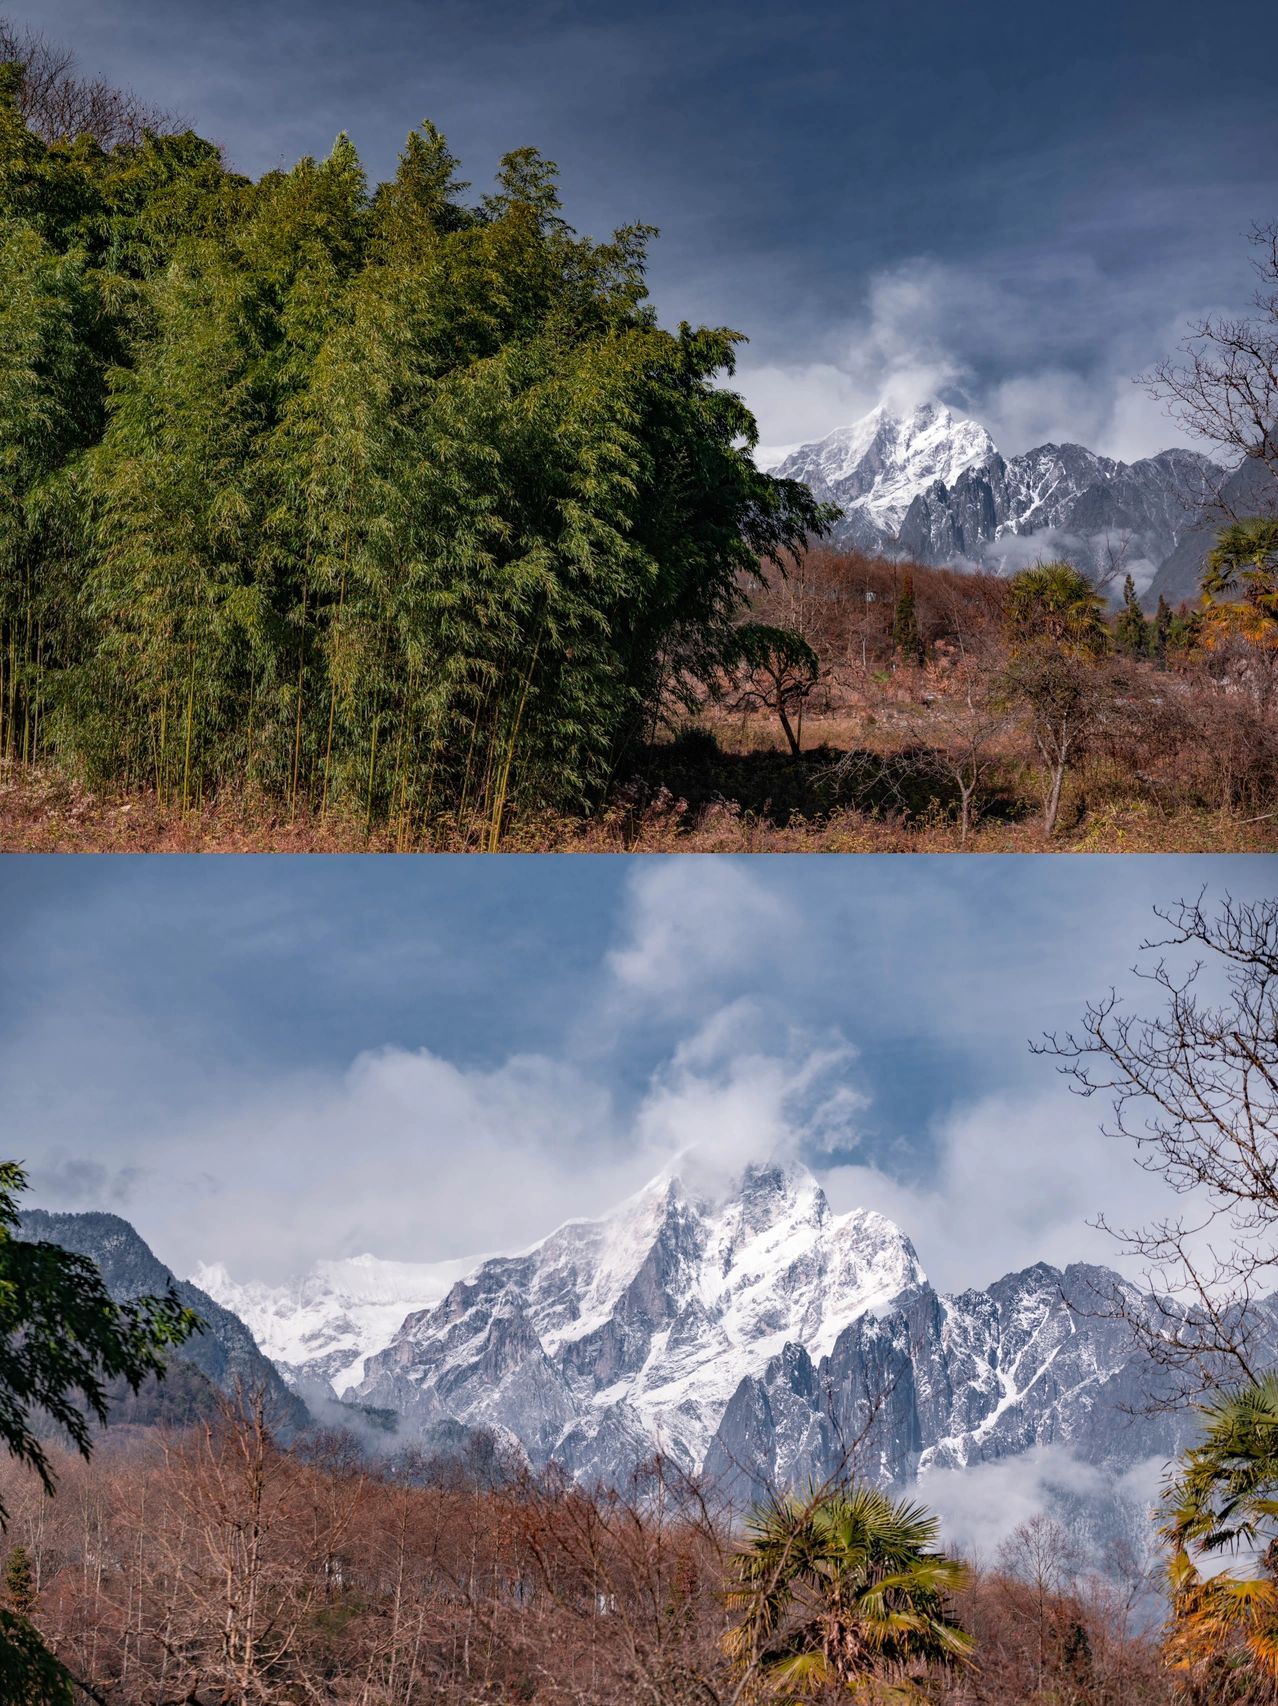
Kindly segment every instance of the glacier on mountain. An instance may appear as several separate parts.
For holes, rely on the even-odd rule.
[[[261,1349],[293,1386],[330,1384],[336,1394],[362,1378],[365,1358],[388,1345],[409,1315],[432,1307],[445,1297],[453,1284],[484,1258],[478,1257],[435,1263],[390,1262],[365,1254],[345,1259],[320,1261],[300,1280],[283,1286],[234,1282],[223,1263],[200,1264],[191,1275],[192,1282],[247,1325]]]

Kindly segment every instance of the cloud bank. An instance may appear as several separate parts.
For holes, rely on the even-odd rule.
[[[1164,291],[1148,279],[1125,295],[1116,314],[1110,280],[1080,258],[1004,272],[997,259],[984,264],[918,256],[870,276],[860,309],[840,324],[823,330],[811,355],[742,363],[740,385],[757,416],[768,462],[783,449],[818,438],[884,402],[898,413],[936,397],[985,424],[1003,454],[1014,455],[1046,442],[1076,442],[1127,462],[1176,445],[1204,448],[1184,434],[1136,379],[1180,342],[1187,322],[1210,306],[1196,299],[1169,313]],[[1081,333],[1075,348],[1053,320],[1065,314]]]
[[[565,1218],[603,1212],[681,1155],[720,1181],[751,1160],[799,1157],[819,1174],[836,1209],[874,1207],[902,1225],[939,1289],[964,1289],[1037,1261],[1114,1260],[1112,1243],[1086,1223],[1102,1209],[1116,1223],[1147,1220],[1156,1205],[1148,1176],[1097,1131],[1100,1110],[1072,1098],[1047,1063],[1028,1058],[1024,1033],[1076,1020],[1083,998],[1116,974],[1113,943],[1140,894],[1141,864],[1044,862],[1029,887],[998,861],[912,869],[908,894],[890,880],[895,865],[833,865],[686,859],[618,864],[614,903],[593,933],[594,954],[555,982],[548,972],[567,917],[526,943],[498,932],[480,962],[461,966],[488,1049],[392,1040],[298,1064],[272,1048],[248,1065],[197,1020],[210,986],[189,959],[201,949],[190,911],[180,974],[145,946],[148,978],[133,990],[97,898],[56,956],[66,970],[0,1048],[0,1089],[43,1207],[111,1208],[129,1217],[173,1267],[220,1259],[239,1277],[279,1281],[327,1255],[441,1260],[534,1242]],[[395,986],[414,969],[401,910],[376,919],[358,911],[351,946],[302,930],[296,941],[312,957],[266,969],[256,956],[282,954],[290,930],[241,931],[230,890],[204,921],[223,976],[247,992],[261,978],[297,1004],[329,1000],[349,970],[360,1006],[371,998],[380,940],[390,949],[383,973]],[[497,991],[530,978],[536,1008],[563,1009],[557,1042],[502,1047]],[[555,871],[536,860],[513,870],[512,914],[533,917]],[[426,988],[476,942],[464,934],[453,947],[434,935]],[[119,975],[92,1003],[95,935]],[[255,867],[246,867],[245,919],[264,915]],[[326,914],[341,919],[358,866],[329,895]],[[1175,874],[1152,861],[1155,896],[1174,892]]]

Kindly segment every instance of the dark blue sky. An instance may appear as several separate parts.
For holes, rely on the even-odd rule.
[[[75,47],[83,66],[178,107],[250,173],[326,149],[339,128],[351,132],[373,177],[389,172],[406,130],[427,115],[443,127],[479,190],[502,151],[531,142],[560,163],[569,217],[592,233],[635,218],[661,226],[651,277],[662,316],[734,324],[753,338],[741,374],[768,444],[814,435],[872,405],[883,391],[906,402],[932,390],[978,414],[1012,452],[1048,436],[1076,436],[1115,454],[1142,454],[1175,436],[1129,378],[1167,349],[1188,314],[1242,303],[1250,287],[1244,236],[1251,222],[1278,217],[1278,8],[1264,0],[1229,0],[1209,10],[1177,0],[1016,6],[934,0],[776,5],[745,0],[635,5],[597,0],[368,0],[358,7],[327,0],[42,0],[7,8]]]
[[[840,1207],[863,1201],[899,1218],[942,1283],[983,1283],[1016,1264],[1102,1253],[1085,1220],[1102,1208],[1119,1221],[1148,1215],[1149,1179],[1096,1134],[1100,1110],[1075,1099],[1026,1039],[1077,1023],[1087,999],[1124,982],[1157,903],[1209,889],[1254,898],[1272,886],[1272,861],[1240,858],[756,858],[15,858],[4,861],[0,888],[0,1094],[9,1151],[28,1160],[43,1205],[112,1208],[132,1218],[172,1265],[222,1259],[237,1273],[279,1278],[321,1256],[359,1253],[424,1260],[525,1243],[570,1215],[606,1208],[691,1142],[732,1166],[774,1152],[798,1154],[820,1169]]]

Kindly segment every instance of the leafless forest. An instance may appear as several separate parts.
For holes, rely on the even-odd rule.
[[[60,1492],[50,1501],[21,1470],[4,1468],[0,1491],[13,1512],[7,1542],[28,1552],[33,1568],[31,1617],[91,1698],[126,1706],[330,1702],[337,1706],[466,1706],[491,1700],[557,1706],[722,1706],[757,1697],[757,1677],[728,1658],[724,1638],[732,1616],[724,1596],[738,1539],[708,1493],[655,1464],[627,1496],[592,1496],[546,1477],[495,1480],[480,1469],[440,1469],[403,1456],[374,1467],[338,1435],[287,1452],[258,1423],[227,1406],[219,1418],[182,1431],[122,1426],[105,1436],[91,1464],[59,1457]],[[974,1659],[951,1678],[919,1678],[912,1698],[984,1706],[1021,1701],[1117,1706],[1217,1698],[1185,1687],[1164,1666],[1151,1616],[1147,1565],[1118,1553],[1085,1559],[1057,1523],[1038,1517],[1015,1533],[997,1558],[977,1567],[952,1610],[976,1641]]]

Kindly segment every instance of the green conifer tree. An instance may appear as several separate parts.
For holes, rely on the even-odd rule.
[[[1151,633],[1151,645],[1152,653],[1161,668],[1165,666],[1171,637],[1173,612],[1164,595],[1160,593]]]
[[[0,1587],[6,1604],[19,1617],[28,1618],[35,1605],[35,1576],[34,1565],[30,1552],[20,1543],[13,1546],[6,1557]]]
[[[1132,658],[1138,658],[1146,655],[1149,645],[1149,625],[1145,617],[1136,594],[1133,578],[1130,573],[1125,577],[1124,590],[1124,603],[1115,625],[1115,645],[1122,655]]]
[[[924,649],[918,625],[912,572],[906,569],[895,605],[893,621],[893,644],[897,655],[903,661],[917,664],[923,661]]]

